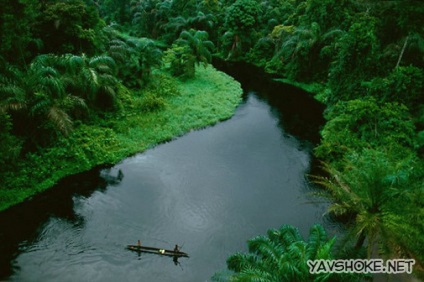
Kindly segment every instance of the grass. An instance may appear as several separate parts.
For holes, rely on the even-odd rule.
[[[40,152],[27,155],[26,159],[20,162],[16,171],[3,173],[2,187],[0,191],[0,211],[19,203],[34,195],[52,187],[63,177],[79,173],[100,165],[107,165],[114,164],[127,157],[150,148],[159,143],[171,140],[192,130],[208,126],[231,117],[241,100],[242,91],[239,83],[225,74],[216,70],[211,65],[206,68],[200,67],[196,69],[196,77],[183,82],[162,73],[157,74],[157,88],[147,89],[138,93],[132,92],[122,86],[119,91],[120,109],[112,113],[106,113],[104,118],[94,118],[90,124],[79,124],[68,138],[60,138],[54,147],[47,148]],[[149,95],[161,96],[149,103],[158,107],[146,108],[146,100]]]

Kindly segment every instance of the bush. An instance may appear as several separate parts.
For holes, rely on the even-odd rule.
[[[154,95],[154,93],[149,92],[143,97],[142,104],[142,111],[147,112],[158,111],[156,110],[162,109],[165,105],[166,103],[164,98]]]
[[[153,79],[149,84],[146,90],[150,92],[154,92],[156,96],[161,97],[176,96],[180,94],[180,91],[178,90],[176,80],[171,77],[167,75],[161,74],[155,74]]]
[[[168,49],[165,53],[164,61],[168,66],[167,68],[172,75],[178,77],[186,78],[190,78],[194,77],[195,73],[195,66],[194,68],[195,61],[195,57],[191,53],[189,46],[180,46],[173,43],[172,48]]]

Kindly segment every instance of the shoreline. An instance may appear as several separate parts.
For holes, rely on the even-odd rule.
[[[197,67],[195,78],[184,81],[172,78],[176,83],[179,94],[162,97],[164,105],[161,109],[147,112],[142,110],[143,98],[125,88],[120,88],[120,94],[124,109],[116,112],[110,113],[103,119],[77,126],[68,138],[59,138],[54,147],[45,148],[42,153],[29,154],[19,166],[18,172],[10,173],[4,182],[7,186],[0,189],[0,212],[20,203],[54,186],[63,178],[83,172],[102,165],[112,165],[164,142],[170,141],[191,131],[211,126],[221,121],[231,118],[242,99],[243,92],[239,83],[228,75],[215,69],[211,64],[206,67]]]

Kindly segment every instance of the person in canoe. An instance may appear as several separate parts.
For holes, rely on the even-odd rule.
[[[178,257],[179,256],[175,255],[173,257],[173,261],[175,265],[178,265],[179,264]],[[173,251],[176,253],[180,252],[180,247],[176,244]]]
[[[141,247],[141,242],[142,241],[138,240],[137,245],[139,247]]]
[[[179,252],[180,252],[179,246],[176,244],[174,248],[174,252],[178,253]]]

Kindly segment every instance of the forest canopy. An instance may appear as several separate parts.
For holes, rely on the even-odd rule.
[[[261,67],[271,74],[299,84],[311,86],[316,98],[327,105],[325,114],[327,121],[321,132],[322,139],[313,152],[323,163],[323,175],[311,180],[321,185],[320,195],[331,199],[330,214],[346,219],[350,229],[351,246],[354,250],[367,249],[366,257],[407,257],[416,259],[416,270],[423,272],[424,246],[423,235],[424,229],[424,164],[424,3],[420,1],[319,0],[64,0],[0,0],[0,143],[1,189],[13,190],[23,183],[19,177],[23,162],[31,159],[72,137],[74,128],[92,124],[108,124],[108,118],[116,118],[128,102],[143,93],[143,114],[162,108],[165,102],[163,97],[177,92],[173,79],[153,75],[156,68],[171,74],[182,83],[196,76],[196,66],[211,64],[213,56],[230,61],[244,61]],[[230,264],[230,269],[242,270]],[[12,178],[17,181],[7,183]]]

